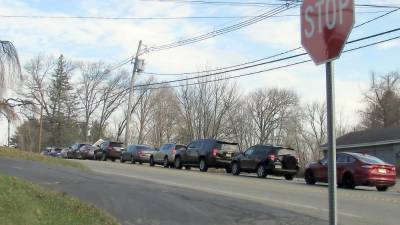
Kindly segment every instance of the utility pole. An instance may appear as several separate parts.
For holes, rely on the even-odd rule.
[[[42,143],[42,138],[43,122],[43,106],[41,106],[40,119],[40,124],[39,137],[38,150],[39,154],[41,151],[42,145],[41,147]]]
[[[124,143],[126,147],[128,147],[130,138],[130,128],[132,108],[133,107],[132,102],[134,95],[135,73],[136,75],[139,60],[138,58],[140,54],[142,42],[140,39],[136,55],[134,60],[134,64],[132,74],[131,80],[129,97],[128,102],[128,109],[126,119],[125,139]]]

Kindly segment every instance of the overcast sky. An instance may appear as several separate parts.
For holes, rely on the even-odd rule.
[[[140,39],[147,47],[163,44],[209,32],[244,20],[244,18],[214,19],[158,20],[105,20],[83,19],[49,19],[2,17],[0,24],[0,40],[11,40],[17,48],[22,64],[26,63],[30,58],[40,53],[57,56],[63,53],[68,59],[99,61],[115,64],[134,54]],[[301,46],[300,41],[300,20],[298,15],[301,8],[297,7],[278,14],[287,16],[270,18],[248,27],[198,43],[164,51],[154,52],[144,55],[147,72],[169,73],[190,72],[208,68],[216,68],[240,63],[265,57]],[[52,0],[31,0],[27,1],[13,0],[0,0],[0,16],[84,16],[107,17],[172,17],[225,16],[229,17],[242,16],[254,16],[272,9],[277,6],[256,7],[207,4],[169,3],[153,1],[126,0],[104,1]],[[399,59],[400,41],[398,40],[345,54],[335,63],[336,81],[336,98],[337,108],[349,124],[354,124],[358,121],[357,111],[362,109],[361,94],[368,86],[370,72],[385,73],[399,70]],[[311,62],[301,65],[241,78],[236,80],[243,92],[263,87],[279,87],[292,89],[300,95],[302,103],[313,101],[323,101],[325,97],[325,78],[323,66],[316,66]],[[351,40],[399,27],[400,10],[380,19],[353,30],[349,38]],[[384,8],[356,7],[356,25],[383,14],[391,9]],[[357,0],[356,4],[400,5],[400,0]],[[305,57],[270,66],[265,66],[230,74],[235,75],[269,68],[310,58]],[[397,36],[400,32],[345,46],[350,48]],[[4,118],[0,118],[0,145],[6,141],[6,124]],[[162,76],[158,80],[173,80],[176,76]],[[265,0],[256,2],[280,3],[278,0]],[[302,49],[292,53],[302,53]],[[148,75],[142,74],[141,79]],[[125,68],[130,69],[129,63]]]

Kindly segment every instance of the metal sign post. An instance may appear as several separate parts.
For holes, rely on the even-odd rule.
[[[328,145],[328,166],[329,198],[329,225],[337,225],[337,191],[336,168],[336,149],[335,114],[335,100],[334,77],[334,73],[333,62],[326,62],[326,85],[327,107],[327,123]]]

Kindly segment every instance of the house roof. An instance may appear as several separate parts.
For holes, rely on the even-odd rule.
[[[400,127],[391,127],[389,128],[384,128],[370,129],[363,131],[352,132],[347,134],[340,137],[336,140],[337,149],[342,149],[356,147],[371,146],[391,144],[400,143]],[[322,146],[322,150],[326,150],[328,144]]]

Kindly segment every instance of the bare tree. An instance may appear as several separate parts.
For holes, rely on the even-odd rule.
[[[17,51],[13,44],[12,43],[8,41],[4,41],[0,40],[0,98],[2,95],[4,86],[6,83],[6,81],[10,81],[14,78],[20,79],[21,77],[21,71],[20,64]]]
[[[272,88],[274,89],[261,89],[257,90],[249,95],[248,100],[248,107],[250,111],[252,117],[252,121],[255,125],[256,135],[259,144],[274,143],[279,144],[280,140],[277,139],[281,133],[284,128],[285,122],[289,117],[290,112],[292,107],[296,106],[298,102],[298,97],[294,92],[282,89]]]
[[[126,71],[120,71],[116,76],[108,80],[102,89],[102,93],[103,93],[100,97],[100,113],[98,129],[99,129],[97,136],[93,137],[95,139],[101,138],[105,132],[107,122],[114,113],[127,101],[126,97],[128,93],[127,80],[128,75]]]
[[[237,92],[237,85],[226,80],[222,79],[216,82],[208,82],[208,79],[199,79],[197,85],[186,86],[182,87],[178,93],[178,99],[182,108],[181,110],[183,121],[181,126],[182,130],[180,131],[183,141],[189,141],[195,138],[217,138],[225,136],[222,132],[224,129],[224,123],[228,118],[229,112],[238,99]]]
[[[364,93],[364,101],[366,104],[366,109],[360,112],[362,118],[361,125],[364,128],[376,128],[396,126],[400,126],[400,74],[397,72],[392,72],[382,76],[378,76],[374,73],[371,74],[371,82],[369,90]]]
[[[81,78],[78,84],[77,94],[79,101],[83,107],[84,111],[83,136],[86,141],[88,141],[88,134],[90,122],[92,116],[101,104],[100,98],[102,94],[102,85],[106,77],[110,75],[107,71],[105,65],[100,62],[95,63],[83,63],[79,66],[80,70],[80,74]]]

